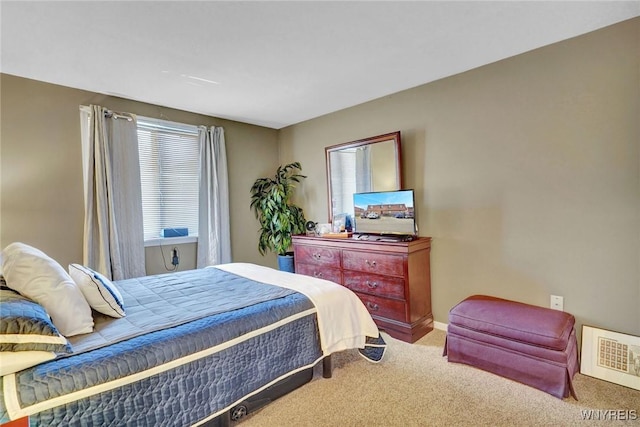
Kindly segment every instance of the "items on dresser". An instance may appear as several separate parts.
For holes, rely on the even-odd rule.
[[[343,285],[355,292],[362,301],[378,326],[394,338],[413,343],[433,329],[433,320],[431,304],[430,261],[431,237],[419,237],[411,241],[388,242],[384,241],[366,241],[354,239],[329,239],[301,235],[293,237],[295,268],[296,273],[327,279]]]

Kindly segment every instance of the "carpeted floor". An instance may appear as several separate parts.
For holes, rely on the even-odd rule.
[[[313,381],[259,410],[237,423],[237,427],[268,426],[539,426],[568,426],[629,425],[640,426],[640,391],[635,390],[579,374],[575,376],[574,383],[579,401],[569,398],[561,400],[538,390],[469,366],[447,362],[442,353],[445,337],[445,331],[435,330],[414,344],[405,343],[384,335],[388,348],[385,358],[378,364],[367,362],[354,350],[333,355],[334,370],[332,379],[322,379],[320,366],[316,366]]]

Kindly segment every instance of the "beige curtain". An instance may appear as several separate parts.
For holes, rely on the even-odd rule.
[[[373,182],[371,160],[371,146],[365,146],[356,148],[355,170],[356,176],[356,191],[357,193],[373,191]]]
[[[199,223],[196,268],[202,268],[207,266],[231,262],[230,218],[229,209],[228,180],[227,164],[224,131],[223,127],[215,127],[207,128],[202,125],[199,129],[200,159]]]
[[[83,256],[83,263],[114,280],[145,276],[144,238],[140,178],[140,169],[135,115],[112,112],[103,107],[93,105],[88,108],[81,108],[81,117],[83,129],[83,165],[85,197],[85,214]]]

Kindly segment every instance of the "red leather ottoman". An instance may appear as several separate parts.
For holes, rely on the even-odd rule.
[[[475,295],[463,300],[449,311],[449,322],[444,352],[450,362],[465,363],[539,389],[559,398],[565,398],[570,394],[577,400],[572,381],[575,374],[579,369],[576,337],[574,327],[575,320],[573,314],[484,295]]]

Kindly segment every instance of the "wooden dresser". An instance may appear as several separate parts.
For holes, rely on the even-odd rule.
[[[431,237],[421,237],[409,242],[386,242],[349,239],[335,239],[304,236],[293,236],[295,273],[327,279],[343,285],[356,293],[370,312],[376,324],[394,338],[413,343],[433,329],[433,319],[431,303],[430,260]]]

